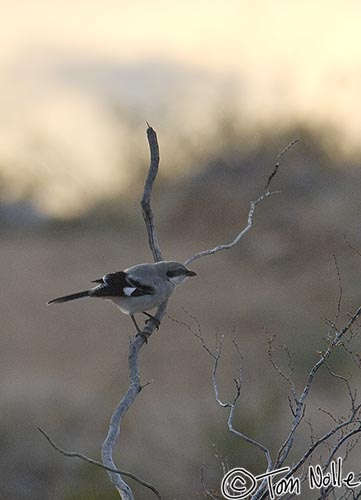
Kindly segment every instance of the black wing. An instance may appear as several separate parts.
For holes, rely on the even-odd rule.
[[[100,283],[100,285],[94,289],[90,291],[90,295],[94,297],[130,297],[130,296],[134,297],[154,294],[154,288],[143,284],[136,280],[131,278],[123,271],[107,274],[103,278],[92,281],[95,283]]]

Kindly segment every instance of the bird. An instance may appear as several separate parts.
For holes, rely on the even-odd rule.
[[[148,317],[146,323],[152,319],[156,322],[157,329],[159,326],[159,322],[154,316],[147,312],[161,305],[170,297],[176,286],[182,283],[186,278],[196,276],[195,272],[189,269],[184,265],[175,261],[160,261],[155,263],[144,263],[133,266],[123,270],[104,275],[103,277],[92,281],[92,283],[97,283],[97,285],[87,290],[59,297],[48,301],[47,305],[66,302],[88,297],[106,299],[112,301],[124,314],[128,314],[134,324],[138,334],[141,334],[141,330],[138,325],[135,319],[135,313],[142,313]]]

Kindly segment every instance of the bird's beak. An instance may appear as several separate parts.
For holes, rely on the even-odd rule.
[[[198,275],[195,273],[195,272],[188,269],[187,268],[186,276],[191,277]]]

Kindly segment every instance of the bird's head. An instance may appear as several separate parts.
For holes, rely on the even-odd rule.
[[[165,261],[162,263],[166,275],[168,280],[174,285],[178,285],[184,281],[187,277],[191,277],[196,276],[196,273],[188,268],[182,264],[174,261]]]

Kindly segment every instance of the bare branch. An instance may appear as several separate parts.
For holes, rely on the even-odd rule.
[[[149,244],[155,262],[162,261],[162,256],[153,219],[153,213],[150,202],[154,182],[158,172],[160,156],[159,153],[159,147],[156,132],[147,122],[148,127],[147,130],[147,135],[150,151],[150,164],[141,201],[142,213],[146,226]]]
[[[292,446],[295,432],[303,417],[305,409],[305,403],[313,382],[315,376],[319,369],[326,363],[334,349],[340,345],[340,341],[345,334],[350,330],[353,324],[357,321],[361,314],[361,305],[342,329],[335,333],[334,338],[325,352],[321,353],[321,357],[315,364],[309,372],[307,380],[300,397],[297,402],[296,411],[292,423],[290,431],[285,441],[279,450],[276,463],[276,467],[280,467],[286,459]]]
[[[129,366],[129,377],[130,383],[127,391],[114,411],[110,421],[108,433],[102,447],[102,460],[104,465],[111,468],[115,468],[113,457],[113,451],[120,432],[120,427],[124,416],[134,402],[142,387],[140,383],[140,377],[138,363],[138,355],[140,348],[145,344],[145,336],[149,337],[157,327],[152,320],[143,328],[142,335],[137,335],[135,339],[130,343],[129,348],[128,360]],[[133,500],[133,495],[128,485],[122,479],[120,475],[109,472],[110,479],[116,487],[120,495],[123,500]],[[163,303],[159,308],[155,317],[160,321],[163,317],[166,309],[167,303]]]
[[[212,351],[206,343],[201,331],[195,332],[190,327],[190,330],[201,343],[202,346],[213,359],[212,378],[212,383],[216,401],[221,408],[229,408],[227,423],[229,431],[246,442],[258,448],[264,453],[268,466],[267,470],[271,470],[272,466],[272,461],[269,449],[254,439],[241,432],[234,428],[233,422],[237,403],[240,397],[242,382],[242,356],[238,345],[233,338],[233,343],[240,358],[239,378],[233,378],[236,388],[236,390],[234,398],[232,402],[225,402],[221,400],[217,380],[217,373],[219,362],[221,358],[224,336],[223,334],[219,340],[217,332],[216,335],[216,344],[215,351]]]
[[[344,443],[350,444],[349,441],[352,437],[361,433],[361,426],[359,422],[358,427],[345,434],[338,439],[335,445],[331,451],[329,457],[327,461],[323,466],[323,470],[326,471],[329,466],[334,459],[337,452],[341,447]],[[329,493],[333,490],[333,487],[329,487],[320,491],[323,493],[323,498],[328,498]],[[347,445],[345,456],[342,460],[345,461],[349,452],[348,446]],[[356,441],[358,441],[359,435]]]
[[[226,457],[222,456],[221,456],[215,443],[212,443],[212,446],[214,450],[216,459],[217,458],[220,459],[220,464],[222,469],[223,475],[225,475],[229,469],[228,459]]]
[[[140,383],[140,377],[138,363],[138,355],[139,351],[146,341],[154,331],[164,316],[167,305],[166,301],[159,307],[155,316],[158,323],[152,319],[146,324],[141,333],[130,343],[128,356],[129,372],[129,387],[114,411],[110,421],[108,433],[102,447],[102,461],[105,466],[112,469],[116,469],[113,459],[113,451],[119,435],[123,417],[134,402],[142,387]],[[157,237],[153,219],[153,214],[150,203],[153,185],[158,171],[159,163],[159,149],[156,132],[148,123],[147,135],[150,151],[150,164],[148,173],[141,202],[142,212],[147,229],[149,245],[153,255],[154,261],[158,261],[162,260],[162,256]],[[123,500],[134,500],[133,494],[130,488],[125,482],[120,475],[109,471],[108,474],[112,482]]]
[[[324,443],[341,429],[352,424],[361,423],[361,421],[357,420],[352,421],[349,419],[348,421],[340,423],[325,434],[320,438],[314,441],[309,448],[299,460],[297,463],[295,463],[288,473],[287,473],[285,477],[288,477],[294,474],[306,461],[319,446]]]
[[[159,500],[162,500],[159,492],[154,486],[147,482],[141,479],[132,473],[105,466],[100,462],[80,453],[76,452],[72,452],[66,451],[58,446],[42,428],[38,427],[39,432],[43,435],[52,447],[58,452],[67,457],[80,459],[86,462],[116,474],[120,474],[129,477],[141,485],[151,490],[156,495]]]
[[[361,425],[359,424],[357,428],[344,435],[341,439],[339,439],[334,447],[331,452],[328,460],[324,466],[325,471],[335,456],[340,447],[353,436],[357,434],[361,433]]]
[[[353,251],[359,256],[361,257],[361,252],[354,247],[349,241],[346,236],[345,234],[344,236],[344,240],[348,247]]]
[[[349,381],[351,377],[350,375],[347,377],[343,376],[332,371],[329,366],[327,362],[325,365],[330,375],[333,377],[343,381],[346,385],[350,400],[351,404],[351,409],[354,413],[355,409],[355,405],[357,394],[357,389],[352,390],[351,386],[349,382]]]
[[[351,330],[350,329],[351,337],[346,341],[348,342],[341,342],[340,346],[350,357],[353,362],[356,366],[356,367],[360,369],[361,367],[361,357],[359,353],[355,352],[350,348],[348,344],[349,342],[355,334],[356,333]]]
[[[203,348],[207,351],[210,356],[214,359],[216,358],[216,353],[211,350],[206,343],[205,339],[204,339],[200,325],[198,319],[183,307],[182,306],[182,310],[192,319],[193,319],[197,326],[197,331],[191,327],[188,323],[177,319],[172,317],[168,314],[167,315],[171,321],[184,326],[198,339],[200,340],[202,347]]]
[[[334,262],[337,276],[338,280],[339,291],[338,298],[336,316],[335,320],[335,324],[337,324],[339,317],[341,309],[341,307],[343,292],[341,276],[340,272],[336,255],[334,255]]]
[[[200,478],[203,490],[206,496],[207,496],[213,499],[213,500],[217,500],[217,499],[207,487],[206,488],[204,477],[204,469],[205,465],[203,464],[202,463],[200,470]]]
[[[318,410],[320,412],[327,416],[336,424],[340,423],[330,411],[328,411],[321,407],[319,407]]]
[[[305,419],[305,423],[309,426],[310,430],[310,436],[311,444],[315,444],[314,443],[316,439],[314,432],[313,426],[312,423],[311,418],[307,419]]]
[[[248,218],[246,227],[229,243],[218,245],[213,248],[199,252],[187,258],[184,265],[188,265],[195,260],[205,256],[212,255],[221,251],[230,249],[239,243],[240,241],[252,227],[256,206],[269,197],[279,192],[270,192],[270,186],[273,179],[277,173],[280,165],[280,159],[289,149],[300,140],[296,139],[291,142],[280,152],[276,158],[274,168],[268,178],[264,189],[261,195],[255,200],[250,202],[250,208],[248,214]]]
[[[332,414],[324,410],[320,410],[329,415],[336,425],[322,437],[316,440],[312,435],[311,445],[303,455],[292,467],[286,474],[285,479],[293,475],[300,467],[304,467],[307,459],[311,460],[314,452],[321,444],[327,447],[328,451],[328,459],[324,466],[324,471],[330,463],[341,446],[345,443],[350,443],[352,438],[361,434],[361,422],[360,418],[361,404],[356,405],[356,393],[352,390],[347,378],[331,371],[328,366],[327,362],[334,350],[338,347],[342,347],[345,342],[349,342],[349,339],[344,340],[345,335],[353,330],[352,328],[361,315],[361,306],[356,311],[349,319],[342,329],[335,331],[333,338],[329,339],[328,347],[326,351],[320,354],[320,358],[313,366],[308,375],[307,380],[300,397],[296,401],[296,407],[289,434],[278,452],[274,467],[276,469],[283,465],[292,447],[295,433],[305,414],[306,405],[306,401],[314,380],[315,375],[322,366],[326,367],[332,376],[343,381],[346,384],[351,404],[351,409],[348,418],[344,417],[337,420]],[[253,496],[251,500],[262,499],[266,498],[265,486],[261,484]],[[337,434],[340,433],[333,448],[329,441],[331,437]],[[321,495],[321,498],[329,498],[329,496]],[[346,448],[346,455],[350,449]],[[320,457],[320,462],[323,462],[322,457]],[[345,430],[352,426],[347,432]],[[326,493],[330,493],[329,489]]]
[[[275,164],[274,168],[272,172],[269,176],[266,184],[264,189],[264,193],[268,191],[273,178],[277,173],[278,170],[280,166],[280,161],[281,157],[285,155],[289,149],[293,147],[293,145],[294,145],[300,141],[300,139],[295,139],[289,143],[277,156],[275,160]]]
[[[281,377],[285,379],[290,386],[293,399],[297,404],[295,385],[291,376],[294,370],[294,367],[292,363],[291,353],[286,345],[280,345],[274,346],[274,341],[275,337],[267,334],[268,348],[268,357],[270,362],[273,367]],[[289,373],[285,373],[280,367],[274,358],[273,353],[277,349],[281,350],[286,353],[288,365]],[[293,405],[289,399],[291,412],[294,413]]]

